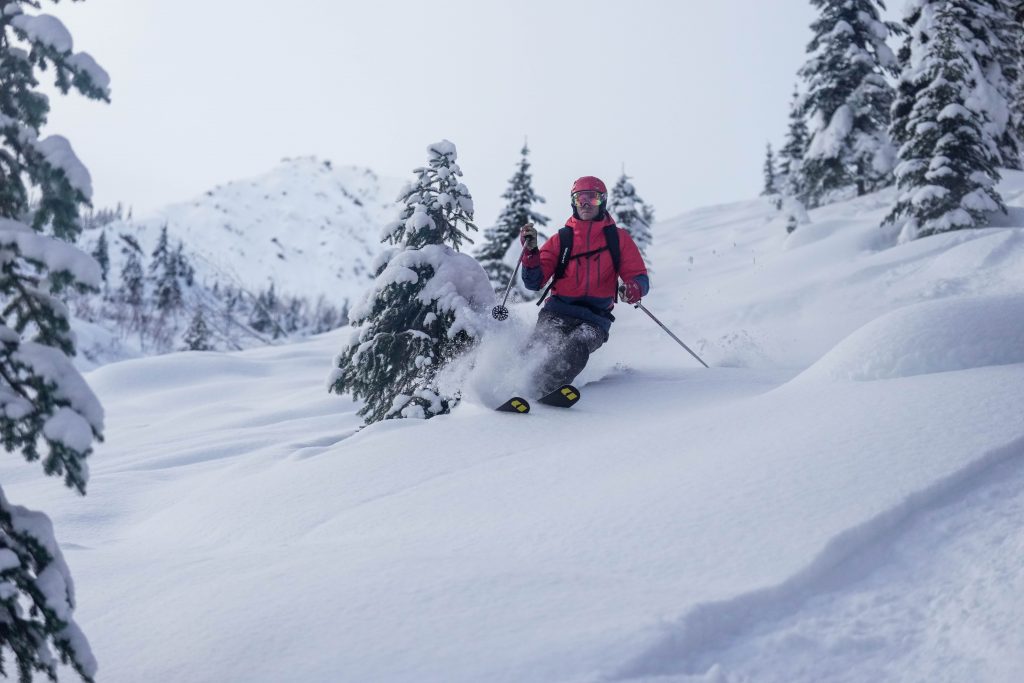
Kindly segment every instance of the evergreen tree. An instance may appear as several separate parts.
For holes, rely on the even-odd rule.
[[[653,206],[645,203],[641,208],[641,218],[644,223],[649,226],[653,226],[655,219],[654,209]]]
[[[151,258],[149,268],[150,275],[159,278],[159,274],[161,270],[166,270],[171,259],[171,253],[169,247],[168,229],[166,223],[161,229],[157,244],[150,256]]]
[[[914,35],[926,36],[924,41],[912,43],[913,58],[907,63],[917,65],[904,72],[901,85],[916,93],[916,100],[908,110],[900,109],[894,124],[907,139],[900,149],[896,173],[900,194],[898,201],[886,222],[906,217],[905,235],[916,237],[984,225],[988,212],[1006,208],[994,187],[1000,178],[997,167],[999,156],[996,144],[985,125],[986,113],[975,109],[976,79],[980,77],[980,69],[969,46],[974,38],[969,25],[972,13],[952,2],[923,5],[918,21],[928,29]]]
[[[1024,43],[1022,26],[1014,17],[1013,8],[1004,0],[991,0],[987,15],[992,34],[996,38],[992,47],[993,57],[986,73],[986,80],[992,84],[997,93],[1000,109],[998,115],[993,115],[990,130],[999,147],[1001,166],[1020,171],[1022,167],[1021,155],[1024,150],[1024,139],[1019,135],[1024,116],[1024,112],[1017,106],[1021,83],[1024,78],[1021,48]]]
[[[101,276],[104,283],[108,282],[110,265],[109,248],[105,230],[102,231],[95,247],[92,253],[93,258],[97,261],[101,269]]]
[[[761,194],[763,196],[773,196],[779,194],[779,189],[777,186],[777,171],[775,158],[770,142],[766,146],[766,155],[763,167],[764,184]]]
[[[305,317],[303,313],[303,300],[297,297],[290,297],[284,309],[284,314],[282,324],[284,331],[289,334],[299,331],[305,325]]]
[[[191,287],[194,285],[195,271],[191,263],[184,254],[184,248],[183,243],[179,241],[173,253],[172,260],[173,258],[174,269],[178,276],[184,279],[186,286]]]
[[[118,203],[116,207],[112,209],[108,208],[103,208],[96,210],[88,209],[82,219],[82,227],[86,230],[99,229],[107,226],[115,221],[122,220],[124,216],[124,212],[122,204]]]
[[[805,194],[804,177],[802,171],[803,158],[806,153],[809,135],[804,113],[804,104],[798,89],[794,88],[790,106],[789,123],[785,143],[779,154],[779,167],[778,184],[782,192],[776,202],[776,206],[786,217],[786,233],[791,233],[802,223],[809,222],[805,207],[799,198]]]
[[[859,196],[890,184],[893,152],[888,132],[894,93],[885,76],[897,74],[897,61],[885,41],[890,34],[902,32],[896,24],[881,21],[880,12],[885,6],[881,0],[810,0],[821,15],[812,25],[814,36],[807,49],[811,57],[799,72],[807,84],[807,94],[803,101],[804,112],[811,120],[810,136],[800,169],[801,200],[810,207],[819,206],[830,198],[854,192]]]
[[[630,233],[641,252],[646,257],[646,251],[652,242],[651,227],[647,217],[653,216],[653,210],[646,206],[641,198],[637,196],[635,188],[627,175],[623,173],[612,190],[608,210],[615,218],[617,225]]]
[[[1014,8],[1005,0],[977,0],[980,21],[971,31],[986,43],[977,47],[978,61],[988,86],[988,107],[985,112],[988,116],[988,131],[998,146],[1000,167],[1021,170],[1022,139],[1018,133],[1024,112],[1014,108],[1021,76],[1021,57],[1020,46],[1021,26],[1014,17]]]
[[[893,107],[893,122],[892,133],[897,145],[904,145],[913,134],[904,125],[917,100],[918,90],[923,85],[916,79],[906,77],[919,69],[913,59],[935,36],[937,11],[948,7],[956,12],[961,34],[960,45],[966,52],[971,70],[971,108],[984,115],[986,137],[994,141],[999,165],[1019,169],[1022,146],[1018,130],[1022,113],[1012,108],[1017,85],[1021,76],[1020,53],[1015,44],[1020,38],[1020,26],[1014,22],[1011,7],[1003,0],[911,0],[907,7],[905,20],[909,32],[899,52],[899,63],[903,73],[898,85],[898,95]]]
[[[124,258],[121,274],[121,300],[136,309],[141,308],[144,302],[145,294],[145,281],[141,258],[142,251],[136,240],[129,235],[124,234],[120,236],[123,242],[122,251]]]
[[[160,314],[165,316],[173,313],[181,308],[183,304],[183,296],[177,272],[177,263],[169,252],[165,256],[162,269],[158,272],[155,284],[156,307]],[[150,263],[151,270],[154,264]]]
[[[1016,68],[1013,81],[1010,88],[1009,101],[1009,119],[1010,133],[1018,146],[1017,165],[1012,164],[1012,159],[1006,158],[1010,154],[1004,154],[1004,165],[1009,168],[1016,169],[1024,169],[1024,0],[1008,0],[1012,21],[1007,27],[1011,33],[1009,41],[1014,47],[1010,57],[1015,60]]]
[[[779,153],[779,174],[778,183],[783,194],[787,196],[799,196],[803,195],[802,175],[800,171],[804,156],[806,152],[809,133],[803,112],[804,106],[798,90],[795,87],[790,107],[789,122],[785,143]]]
[[[183,340],[186,350],[203,351],[209,351],[214,349],[211,343],[211,335],[201,308],[197,308],[185,333]]]
[[[161,230],[157,245],[151,254],[149,273],[153,281],[156,309],[160,315],[162,324],[168,316],[174,314],[183,307],[184,301],[181,280],[185,279],[191,285],[190,267],[183,253],[183,245],[180,241],[172,251],[166,223]]]
[[[256,298],[249,321],[249,326],[258,332],[265,334],[276,328],[273,319],[275,295],[272,290],[273,284],[270,291],[261,291]]]
[[[340,354],[328,384],[335,393],[348,393],[365,403],[359,412],[368,423],[394,418],[428,418],[449,412],[458,400],[458,391],[441,387],[439,371],[472,343],[479,333],[480,311],[493,301],[493,292],[485,272],[471,256],[457,253],[468,230],[474,230],[472,197],[461,178],[455,146],[447,140],[428,146],[428,165],[414,170],[417,177],[402,194],[403,207],[400,219],[387,227],[385,239],[395,247],[384,255],[373,285],[361,303],[349,315],[354,328],[351,342]]]
[[[524,144],[519,165],[509,182],[508,188],[502,196],[506,203],[495,225],[485,231],[483,244],[478,254],[478,259],[489,277],[495,291],[502,294],[507,286],[520,256],[519,232],[522,226],[531,222],[538,226],[545,226],[550,219],[533,210],[534,203],[545,203],[544,198],[537,195],[532,188],[532,180],[528,158],[529,148]],[[516,282],[516,291],[522,300],[533,299],[537,295]]]
[[[73,244],[81,231],[80,208],[90,202],[91,177],[63,136],[39,137],[49,111],[49,98],[37,89],[42,72],[53,76],[57,90],[65,94],[73,89],[90,99],[108,101],[108,75],[85,53],[72,54],[70,34],[55,16],[24,14],[25,7],[40,9],[39,0],[4,3],[0,16],[0,316],[0,441],[7,453],[20,453],[29,461],[41,461],[45,474],[62,476],[66,485],[84,494],[88,477],[86,460],[103,431],[103,408],[72,363],[76,345],[62,297],[66,292],[97,290],[101,283],[101,267]],[[87,641],[73,619],[75,599],[71,577],[47,516],[10,503],[0,489],[0,657],[11,655],[20,681],[30,681],[36,672],[56,681],[58,661],[70,664],[85,681],[92,681],[97,667]],[[29,187],[37,199],[30,212]]]

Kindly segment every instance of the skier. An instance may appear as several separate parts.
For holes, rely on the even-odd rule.
[[[587,364],[590,355],[608,340],[618,280],[622,280],[621,296],[630,304],[636,304],[649,290],[649,280],[645,263],[638,248],[627,231],[617,227],[607,212],[607,188],[601,180],[590,175],[576,180],[571,189],[572,216],[561,230],[538,248],[538,235],[533,223],[521,227],[520,239],[524,249],[521,259],[523,283],[528,289],[538,291],[550,279],[551,294],[540,313],[528,349],[542,353],[544,357],[533,378],[534,395],[543,396],[562,385],[571,383]]]

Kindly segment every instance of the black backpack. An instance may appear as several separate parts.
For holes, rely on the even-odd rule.
[[[616,225],[612,224],[603,228],[606,241],[606,246],[593,250],[572,255],[573,241],[573,231],[571,227],[565,226],[559,230],[560,250],[558,260],[551,281],[537,301],[537,306],[541,305],[556,281],[564,276],[570,260],[590,257],[607,249],[612,259],[615,273],[619,273],[621,257],[618,229]]]

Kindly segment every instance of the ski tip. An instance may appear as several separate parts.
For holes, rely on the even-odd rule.
[[[519,397],[513,397],[494,409],[500,412],[507,412],[525,414],[530,411],[530,404],[526,399]]]
[[[569,383],[558,388],[544,396],[540,399],[541,403],[551,406],[560,407],[569,407],[573,405],[580,399],[581,395],[578,389]]]

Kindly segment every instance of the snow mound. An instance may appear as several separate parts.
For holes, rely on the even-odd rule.
[[[932,301],[910,306],[890,312],[865,325],[845,339],[801,375],[798,379],[869,381],[1024,362],[1024,295],[1007,295]]]

